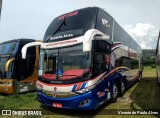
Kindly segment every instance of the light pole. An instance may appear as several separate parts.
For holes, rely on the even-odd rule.
[[[0,20],[1,18],[1,12],[2,4],[2,0],[0,0]]]

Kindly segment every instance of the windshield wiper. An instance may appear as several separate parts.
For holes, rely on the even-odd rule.
[[[66,20],[64,19],[63,21],[55,32],[49,37],[47,37],[49,38],[45,41],[48,42],[50,38],[51,37],[57,33],[59,30],[60,32],[60,30],[63,25],[66,26],[68,26],[66,24]]]

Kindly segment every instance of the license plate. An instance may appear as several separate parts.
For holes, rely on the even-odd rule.
[[[57,103],[53,102],[53,107],[62,108],[62,103]]]

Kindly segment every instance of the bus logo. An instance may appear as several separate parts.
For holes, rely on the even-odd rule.
[[[43,88],[43,85],[39,83],[37,84],[40,86],[38,87]]]
[[[58,94],[54,93],[52,94],[55,99],[57,96],[57,95]]]
[[[57,87],[54,87],[54,91],[58,90],[57,89]]]
[[[111,25],[107,22],[109,21],[103,18],[102,19],[102,23],[105,27],[109,28],[110,26]]]

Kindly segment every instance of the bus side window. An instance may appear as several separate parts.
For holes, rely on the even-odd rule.
[[[105,71],[105,59],[104,54],[100,53],[97,52],[95,56],[94,66],[94,70],[95,76],[97,76],[103,72]]]
[[[30,55],[35,56],[36,54],[36,47],[30,47],[29,49],[28,47],[27,54],[28,55]]]
[[[27,54],[27,63],[28,71],[28,75],[26,76],[29,76],[33,73],[35,64],[36,56],[36,47],[30,47],[29,49],[28,47]]]
[[[26,59],[22,59],[21,57],[21,53],[19,56],[19,58],[17,63],[17,67],[16,71],[17,70],[16,72],[18,73],[17,76],[17,80],[20,80],[18,81],[26,79],[27,77],[31,76],[35,68],[34,69],[35,64],[36,54],[36,47],[31,47],[29,48],[28,48],[27,52]],[[21,43],[19,51],[20,53],[22,46],[23,48],[23,43],[22,45]]]
[[[123,66],[122,65],[122,58],[118,58],[115,62],[115,67]]]
[[[102,10],[99,10],[98,13],[97,21],[96,25],[96,29],[97,29],[105,34],[109,35],[111,40],[112,38],[112,29],[113,19],[109,14]]]
[[[123,58],[122,62],[122,66],[124,66],[128,68],[131,68],[131,59],[125,58]]]
[[[131,69],[138,69],[139,67],[139,60],[133,59],[131,59]]]
[[[93,56],[93,67],[92,65],[93,71],[93,76],[95,77],[101,74],[105,71],[106,71],[106,65],[105,56],[106,54],[110,55],[111,51],[111,45],[105,41],[100,39],[96,38],[97,39],[93,41],[93,46],[92,44],[94,53]]]

